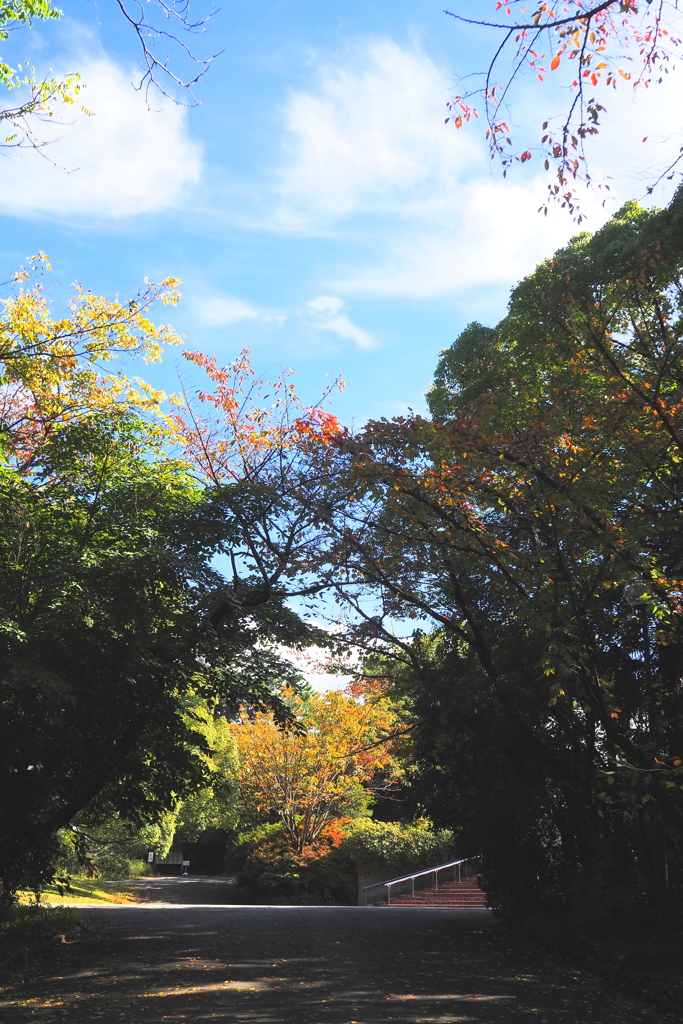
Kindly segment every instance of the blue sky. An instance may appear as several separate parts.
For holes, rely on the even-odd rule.
[[[459,28],[435,0],[314,3],[307,0],[277,0],[261,5],[234,0],[218,13],[195,47],[203,53],[223,50],[197,89],[200,106],[180,107],[155,94],[149,109],[130,85],[136,74],[136,43],[111,1],[65,2],[63,22],[18,33],[8,46],[13,60],[29,58],[39,70],[79,71],[88,87],[84,100],[95,116],[69,115],[53,133],[61,139],[45,151],[56,165],[33,152],[11,151],[0,160],[0,260],[3,280],[39,248],[51,257],[50,295],[59,302],[75,279],[97,293],[133,295],[144,278],[181,277],[183,301],[169,317],[193,347],[228,361],[247,345],[259,370],[268,374],[292,366],[304,398],[311,403],[339,373],[350,382],[332,408],[348,423],[420,409],[439,353],[474,318],[493,324],[504,312],[509,288],[578,230],[561,210],[539,216],[545,189],[534,160],[503,181],[476,130],[458,133],[443,121],[456,78],[483,68],[493,39],[481,30]],[[627,92],[610,100],[608,127],[594,149],[594,171],[610,176],[613,197],[605,210],[593,196],[583,203],[593,230],[628,197],[642,198],[650,160],[640,139],[666,139],[680,106],[674,79],[635,102]],[[514,117],[523,129],[562,109],[562,89],[542,91],[523,80]],[[173,391],[178,353],[171,351],[163,366],[149,369],[152,382]],[[457,6],[481,14],[490,6],[479,0]]]

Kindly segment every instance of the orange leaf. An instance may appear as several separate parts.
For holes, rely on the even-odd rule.
[[[558,53],[552,60],[550,66],[550,70],[555,70],[559,67],[560,63],[560,57]]]

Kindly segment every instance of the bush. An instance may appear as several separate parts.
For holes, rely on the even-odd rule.
[[[328,825],[316,843],[307,846],[300,855],[292,849],[283,825],[279,822],[261,825],[238,837],[230,849],[225,867],[234,872],[237,885],[251,899],[266,899],[279,902],[290,900],[303,904],[328,903],[355,903],[355,873],[348,855],[342,850],[345,822],[337,818]]]
[[[114,880],[125,880],[153,873],[153,868],[146,861],[114,853],[108,853],[97,857],[97,876],[103,879]]]
[[[367,819],[355,821],[349,824],[342,846],[344,851],[360,871],[383,871],[396,874],[418,868],[426,868],[453,859],[454,836],[450,830],[435,830],[430,820],[421,817],[411,824],[375,821]]]
[[[230,847],[226,863],[227,870],[234,872],[237,885],[248,898],[281,902],[289,900],[299,903],[356,903],[357,870],[396,873],[434,865],[452,858],[454,838],[449,830],[435,830],[428,819],[422,818],[409,825],[368,820],[333,819],[316,841],[299,854],[293,850],[283,825],[279,822],[261,825],[237,837]]]

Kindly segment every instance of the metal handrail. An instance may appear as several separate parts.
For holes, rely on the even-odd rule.
[[[363,887],[363,892],[372,888],[382,886],[387,889],[387,904],[391,905],[391,887],[402,882],[411,882],[411,894],[414,895],[415,887],[414,888],[415,879],[432,874],[435,876],[435,888],[438,888],[438,872],[450,868],[458,868],[458,882],[461,882],[461,865],[481,859],[479,857],[465,858],[439,865],[422,871],[385,881],[372,883]],[[366,901],[365,905],[367,905],[367,896]]]

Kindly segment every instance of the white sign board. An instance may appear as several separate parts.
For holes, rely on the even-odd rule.
[[[148,863],[153,863],[154,861],[154,853],[152,852],[148,852]]]

